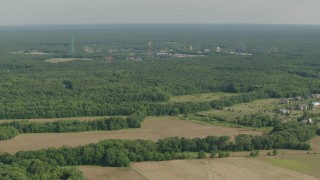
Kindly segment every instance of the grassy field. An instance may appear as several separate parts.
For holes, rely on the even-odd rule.
[[[148,179],[160,180],[165,179],[178,179],[195,180],[193,179],[201,180],[216,179],[214,180],[231,179],[243,180],[252,179],[258,180],[261,179],[267,179],[265,180],[274,179],[316,179],[314,177],[297,172],[284,168],[279,167],[254,158],[228,158],[224,159],[218,159],[210,160],[212,159],[196,160],[181,160],[158,162],[151,162],[133,163],[131,167]]]
[[[261,132],[248,130],[239,128],[234,128],[211,126],[184,120],[179,120],[174,117],[148,117],[143,123],[141,128],[135,129],[128,129],[116,131],[98,131],[75,133],[54,133],[32,134],[23,134],[19,135],[13,139],[5,141],[0,141],[0,152],[6,152],[13,153],[24,150],[35,150],[52,147],[69,146],[73,147],[97,142],[104,139],[144,139],[157,140],[160,138],[176,136],[189,138],[200,137],[205,137],[209,135],[220,136],[224,135],[233,137],[239,134],[251,134],[258,135],[262,134]]]
[[[67,62],[79,60],[81,59],[77,58],[50,58],[52,59],[47,59],[45,60],[46,62],[55,63]]]
[[[224,107],[223,110],[212,110],[199,113],[200,114],[205,115],[209,115],[213,114],[219,116],[220,116],[228,120],[234,120],[237,116],[239,117],[243,117],[243,116],[261,112],[265,114],[267,114],[272,115],[272,116],[277,114],[281,119],[286,120],[295,120],[302,115],[303,111],[296,110],[292,111],[289,115],[283,115],[275,111],[276,109],[280,109],[285,107],[287,105],[279,104],[279,103],[281,99],[276,99],[270,98],[272,99],[266,99],[258,100],[248,103],[243,103],[239,104],[229,107]]]
[[[86,179],[89,180],[106,180],[104,179],[113,180],[125,180],[129,179],[134,180],[146,180],[146,178],[145,177],[134,170],[130,168],[116,168],[106,167],[86,166],[81,166],[83,167],[79,167],[79,168],[83,173]]]
[[[320,156],[318,155],[307,155],[303,156],[298,156],[292,157],[294,156],[286,157],[264,158],[260,158],[264,161],[269,163],[273,165],[292,170],[306,174],[313,176],[320,179]]]
[[[177,96],[171,97],[170,101],[175,102],[199,102],[210,101],[219,99],[223,97],[234,96],[234,95],[238,95],[240,94],[230,93],[224,93],[221,92],[217,93],[209,93],[201,94],[191,95]]]

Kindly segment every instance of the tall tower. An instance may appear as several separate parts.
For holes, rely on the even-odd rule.
[[[75,50],[74,43],[74,36],[71,37],[69,52],[69,55],[74,55]]]

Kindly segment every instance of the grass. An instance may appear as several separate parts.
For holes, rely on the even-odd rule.
[[[263,158],[262,160],[271,164],[274,165],[292,170],[296,171],[313,176],[319,178],[320,178],[320,156],[316,155],[305,155],[305,156],[285,157],[267,158]]]
[[[239,180],[256,179],[271,179],[275,180],[288,179],[312,179],[312,177],[302,173],[293,171],[289,169],[279,167],[260,160],[255,158],[239,158],[226,158],[204,159],[198,160],[194,159],[188,160],[178,160],[155,162],[146,162],[132,163],[132,168],[144,175],[148,179],[153,179],[157,180],[166,179],[184,179],[189,180],[198,179],[196,180],[215,179],[219,180],[222,179],[235,179]]]
[[[177,96],[171,97],[170,101],[173,102],[201,102],[208,101],[217,100],[223,97],[225,97],[238,95],[240,94],[230,93],[224,93],[220,92],[218,93],[211,93],[199,94],[191,95]]]

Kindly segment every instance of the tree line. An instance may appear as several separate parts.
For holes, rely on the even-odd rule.
[[[32,122],[24,120],[15,121],[2,123],[0,125],[0,140],[5,140],[10,139],[16,136],[20,133],[55,133],[78,132],[86,131],[105,130],[116,130],[130,128],[140,128],[142,122],[144,118],[141,116],[134,115],[125,118],[123,117],[114,117],[98,119],[91,121],[84,121],[74,120],[70,121],[66,120],[62,121],[44,122]]]
[[[273,127],[282,122],[280,120],[277,116],[271,117],[270,115],[261,113],[256,113],[254,114],[246,115],[243,117],[242,118],[238,117],[232,122],[239,125],[241,125],[255,128],[268,127]]]

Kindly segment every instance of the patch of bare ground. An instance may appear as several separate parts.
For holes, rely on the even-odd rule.
[[[136,171],[129,168],[117,168],[105,167],[87,166],[83,166],[78,168],[83,172],[86,180],[130,180],[146,180],[146,178],[145,178],[137,172]]]
[[[311,142],[312,152],[315,153],[320,154],[320,136],[314,136],[316,137],[312,138],[310,144]]]
[[[6,152],[13,153],[25,150],[37,150],[45,148],[67,146],[73,147],[97,142],[106,139],[142,139],[155,141],[161,138],[176,136],[189,138],[200,137],[205,137],[211,135],[216,136],[220,136],[224,135],[233,137],[239,134],[248,134],[259,135],[262,133],[257,131],[252,131],[236,128],[212,126],[205,125],[184,120],[179,120],[172,117],[148,117],[143,123],[141,128],[135,129],[128,129],[116,131],[96,131],[76,133],[53,133],[31,134],[23,134],[19,135],[13,139],[5,141],[0,141],[0,152]]]
[[[281,180],[286,179],[295,180],[293,179],[300,180],[302,179],[307,180],[316,180],[314,177],[291,170],[275,166],[257,159],[251,158],[227,158],[223,159],[218,159],[210,160],[212,159],[198,160],[179,160],[160,162],[151,162],[133,163],[131,167],[148,179],[153,180],[175,179],[194,180],[194,179],[199,180],[225,180],[229,179],[246,180]]]

